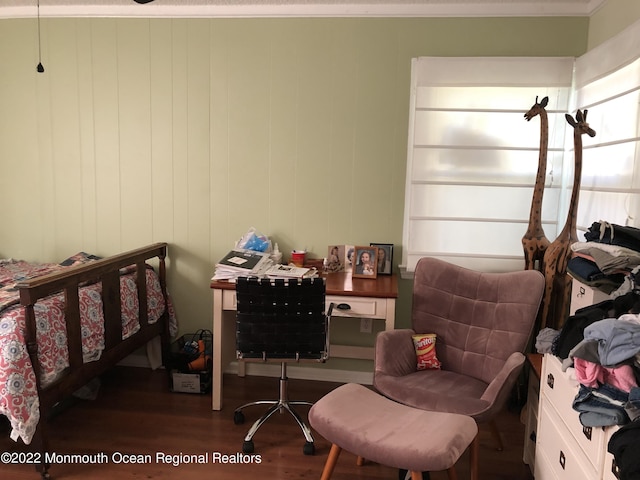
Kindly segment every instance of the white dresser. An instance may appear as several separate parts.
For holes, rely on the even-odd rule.
[[[615,463],[612,455],[607,453],[607,446],[610,435],[619,427],[597,428],[583,427],[579,420],[578,413],[571,406],[580,386],[576,380],[569,377],[568,373],[562,371],[560,358],[546,353],[543,358],[538,409],[538,426],[536,436],[535,467],[535,480],[612,480],[618,478],[615,473]]]
[[[527,357],[529,369],[527,397],[527,404],[521,415],[521,419],[525,425],[523,448],[523,462],[528,465],[533,475],[534,474],[536,442],[537,434],[538,419],[540,379],[542,364],[542,354],[530,353]]]

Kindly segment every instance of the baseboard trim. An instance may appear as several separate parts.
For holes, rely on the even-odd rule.
[[[146,354],[133,353],[129,355],[116,364],[119,366],[147,368],[151,368],[151,365]]]
[[[315,368],[295,366],[290,364],[287,368],[287,374],[289,378],[298,379],[344,383],[359,383],[365,385],[372,385],[373,381],[373,374],[370,372],[321,368]],[[279,364],[271,363],[250,363],[246,363],[246,374],[256,376],[279,377],[281,368]],[[118,363],[119,366],[133,367],[150,368],[150,364],[146,355],[134,353],[128,356]],[[235,361],[230,363],[224,373],[238,375],[238,362]]]

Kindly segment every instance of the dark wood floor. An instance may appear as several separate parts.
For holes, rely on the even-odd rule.
[[[53,432],[50,448],[59,454],[85,454],[109,459],[106,463],[54,464],[50,470],[53,479],[161,479],[200,480],[204,478],[229,479],[319,479],[330,445],[326,440],[316,435],[316,455],[304,456],[302,450],[304,439],[297,426],[288,415],[274,415],[254,437],[256,453],[260,455],[261,463],[211,463],[215,453],[233,457],[242,450],[242,442],[248,426],[262,411],[260,406],[247,411],[247,424],[239,426],[233,424],[233,411],[236,406],[260,398],[272,398],[277,395],[277,378],[225,376],[225,404],[222,411],[212,412],[210,395],[181,394],[168,392],[166,372],[128,367],[117,367],[102,378],[102,384],[97,400],[75,402],[50,421]],[[522,461],[523,427],[517,411],[506,411],[498,420],[505,446],[504,451],[496,451],[488,429],[480,427],[480,480],[531,480],[531,475]],[[398,479],[398,473],[395,469],[370,463],[360,467],[355,465],[355,456],[343,451],[333,476],[333,480],[374,479]],[[290,380],[290,397],[316,400],[338,385],[325,382]],[[39,478],[32,465],[0,465],[0,478],[16,480]],[[157,453],[171,455],[190,455],[209,454],[209,463],[205,465],[161,463],[156,457]],[[10,440],[4,431],[0,443],[0,452],[26,451],[24,446]],[[138,456],[151,455],[152,462],[139,464],[115,462],[120,454]],[[466,453],[457,465],[459,479],[469,478],[468,458]],[[432,480],[443,480],[448,477],[443,471],[431,474]]]

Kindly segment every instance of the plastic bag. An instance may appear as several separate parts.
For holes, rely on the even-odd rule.
[[[266,236],[257,231],[254,227],[251,227],[247,233],[236,243],[236,248],[250,250],[260,252],[265,252],[270,253],[272,249],[271,240]]]

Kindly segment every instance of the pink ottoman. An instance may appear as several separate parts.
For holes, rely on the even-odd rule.
[[[411,471],[413,480],[422,480],[422,472],[447,470],[450,480],[457,479],[455,464],[467,448],[471,445],[471,479],[477,480],[477,425],[470,416],[421,410],[397,403],[359,384],[347,384],[337,388],[316,402],[309,412],[309,422],[314,429],[333,444],[320,480],[329,480],[342,449],[357,455],[359,464],[363,458],[380,464]]]

